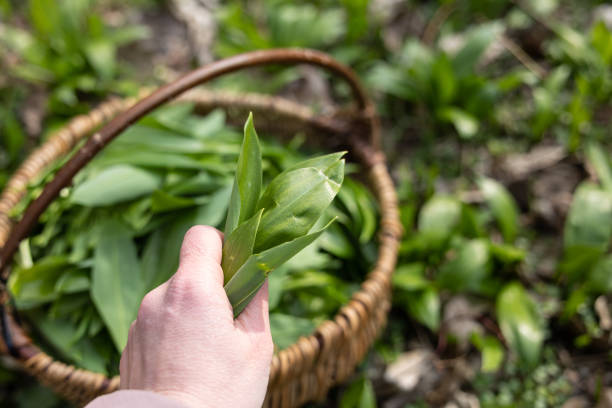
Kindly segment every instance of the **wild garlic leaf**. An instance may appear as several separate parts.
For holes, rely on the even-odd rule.
[[[478,182],[479,187],[494,216],[498,223],[505,241],[511,243],[516,239],[519,227],[519,212],[518,207],[514,199],[508,190],[500,183],[492,179],[486,178],[481,178]]]
[[[70,269],[63,273],[57,281],[54,288],[57,293],[65,294],[76,293],[89,290],[90,288],[90,279],[88,270],[74,268],[76,269]]]
[[[202,141],[192,138],[177,135],[175,132],[136,124],[132,126],[120,135],[114,143],[115,147],[120,146],[130,148],[139,148],[170,153],[180,153],[193,154],[206,152],[208,148]]]
[[[157,189],[161,184],[161,178],[156,174],[146,170],[127,165],[115,165],[107,168],[76,187],[72,194],[72,201],[79,204],[91,207],[111,205],[131,200],[150,193]]]
[[[224,287],[234,311],[234,316],[237,316],[247,305],[257,292],[264,282],[266,277],[270,272],[284,263],[318,238],[331,224],[335,220],[332,220],[329,224],[320,230],[284,243],[256,254],[250,256]]]
[[[222,261],[222,267],[224,274],[224,283],[227,283],[252,254],[256,236],[263,211],[261,208],[251,219],[244,222],[234,229],[226,239],[223,246]]]
[[[56,283],[65,271],[72,267],[67,258],[63,256],[47,256],[39,261],[29,268],[16,267],[10,276],[8,283],[8,287],[17,305],[20,309],[31,308],[40,304],[51,301],[57,298],[58,294],[55,289]]]
[[[153,213],[159,213],[173,211],[180,209],[182,209],[204,204],[209,201],[209,196],[191,197],[184,197],[173,195],[162,190],[155,190],[151,197],[151,209]]]
[[[259,202],[258,208],[265,208],[262,218],[256,241],[254,252],[256,253],[294,239],[305,234],[312,228],[323,212],[330,204],[339,190],[344,177],[344,161],[337,158],[333,162],[321,162],[321,167],[310,167],[300,168],[282,173],[270,183]]]
[[[573,246],[590,246],[597,247],[603,250],[609,247],[612,234],[612,194],[589,182],[583,182],[576,188],[564,228],[564,245],[566,249]]]
[[[121,147],[117,148],[111,144],[92,164],[99,167],[105,167],[113,165],[122,165],[122,164],[139,166],[154,169],[186,169],[199,170],[204,169],[204,165],[194,158],[181,154],[162,152],[157,152],[140,148],[135,148],[126,149]]]
[[[140,303],[146,291],[136,247],[132,239],[130,231],[118,221],[111,219],[107,219],[102,222],[99,230],[100,238],[94,253],[94,263],[92,275],[91,293],[92,299],[109,332],[118,351],[122,351],[126,344],[130,325],[136,318]]]
[[[285,174],[293,170],[311,167],[320,169],[324,169],[328,168],[333,165],[340,160],[346,155],[347,151],[343,151],[320,156],[301,161],[283,171],[281,174]]]
[[[546,335],[546,329],[541,316],[541,312],[538,306],[531,298],[523,286],[519,282],[514,282],[506,285],[497,296],[496,307],[497,318],[503,335],[511,349],[517,354],[521,362],[532,369],[537,364],[540,359],[541,351]]]
[[[310,335],[314,331],[316,327],[314,323],[311,319],[297,317],[295,316],[279,313],[270,313],[269,319],[270,323],[270,327],[275,345],[282,350],[292,345],[301,337]]]
[[[228,235],[243,221],[250,218],[254,213],[260,195],[262,182],[262,164],[261,153],[258,138],[254,127],[252,114],[250,114],[244,128],[244,139],[238,161],[225,228],[225,234]]]
[[[27,314],[30,320],[36,322],[36,327],[48,342],[67,359],[86,369],[100,373],[107,373],[106,367],[108,360],[108,356],[89,338],[85,337],[75,342],[74,335],[76,328],[75,324],[66,318],[53,318],[42,311],[38,309]]]

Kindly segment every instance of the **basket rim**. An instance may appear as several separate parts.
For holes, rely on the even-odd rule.
[[[348,303],[342,307],[333,318],[325,321],[309,336],[300,338],[295,344],[276,353],[271,363],[270,386],[280,386],[291,378],[291,374],[308,367],[307,361],[313,366],[325,353],[333,353],[334,347],[347,332],[372,316],[379,302],[390,299],[390,277],[394,269],[401,229],[395,190],[387,170],[384,156],[376,146],[372,146],[362,140],[354,139],[352,145],[357,158],[371,176],[371,188],[381,209],[378,256],[376,264]],[[13,228],[7,214],[19,201],[29,181],[55,160],[66,154],[81,138],[94,132],[95,128],[125,111],[135,101],[114,99],[93,110],[87,115],[76,117],[32,154],[28,158],[8,182],[0,200],[0,230],[4,233],[0,238],[3,243]],[[13,344],[5,344],[5,352],[11,353],[32,372],[39,370],[39,374],[52,383],[49,377],[56,376],[64,381],[62,389],[77,384],[94,390],[84,400],[100,393],[112,391],[118,386],[118,376],[109,379],[105,375],[75,368],[71,365],[53,359],[33,344],[9,311],[2,309],[3,332],[6,327],[14,333]],[[310,109],[279,97],[256,94],[260,105],[277,112],[281,111],[315,127],[323,128],[327,125],[330,133],[340,129],[333,120],[321,120]],[[180,99],[200,103],[222,93],[205,91],[209,94],[192,92]],[[225,100],[232,105],[238,102],[230,97]],[[249,94],[239,93],[240,100]],[[367,119],[377,121],[375,114]],[[370,348],[368,343],[359,348]],[[375,124],[369,130],[374,133]],[[357,354],[364,353],[358,349]]]

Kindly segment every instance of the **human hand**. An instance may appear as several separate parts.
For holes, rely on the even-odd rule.
[[[262,405],[266,391],[273,348],[268,315],[268,289],[267,281],[243,312],[234,320],[231,306],[223,288],[223,273],[221,267],[222,242],[221,233],[212,227],[194,226],[186,234],[182,244],[178,270],[172,278],[146,295],[141,304],[136,321],[131,325],[128,341],[122,355],[120,365],[120,389],[136,389],[152,391],[175,399],[190,407],[258,407]]]

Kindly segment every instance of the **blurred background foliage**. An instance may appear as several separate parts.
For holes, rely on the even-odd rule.
[[[612,407],[611,303],[612,299],[612,159],[612,7],[601,1],[441,0],[428,2],[412,0],[209,1],[143,0],[128,3],[112,0],[0,0],[0,186],[28,153],[60,125],[112,95],[134,95],[142,85],[159,84],[206,61],[252,50],[279,47],[308,47],[324,50],[355,69],[367,85],[383,118],[385,150],[399,191],[405,233],[394,281],[394,302],[387,329],[350,383],[332,391],[324,406],[361,407]],[[330,77],[306,66],[288,69],[269,68],[233,75],[213,85],[237,90],[275,93],[306,103],[323,112],[346,97],[349,91]],[[8,361],[0,372],[2,406],[35,407],[62,406],[45,389],[24,378]],[[313,274],[293,280],[275,302],[287,302],[287,296],[329,298],[334,308],[344,295],[330,292],[334,277]],[[312,322],[279,315],[274,325],[299,334],[311,331]],[[355,213],[352,200],[340,197],[342,206],[357,217],[365,218],[367,202]],[[214,33],[208,40],[198,30]]]

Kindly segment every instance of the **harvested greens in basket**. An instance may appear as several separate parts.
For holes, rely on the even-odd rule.
[[[343,153],[336,153],[305,160],[299,149],[302,140],[298,134],[288,146],[263,139],[260,145],[250,117],[243,136],[225,125],[225,115],[217,110],[203,117],[192,114],[193,105],[185,103],[163,107],[128,129],[76,176],[73,187],[64,189],[42,216],[31,237],[22,243],[8,284],[19,314],[26,319],[37,342],[48,352],[91,371],[115,375],[119,356],[144,294],[168,279],[176,271],[181,240],[189,227],[200,223],[226,229],[222,264],[225,275],[225,289],[237,315],[264,281],[269,271],[271,323],[274,342],[280,348],[287,347],[336,312],[358,288],[377,254],[373,238],[377,225],[376,205],[367,188],[352,178],[344,179]],[[55,171],[51,169],[30,185],[30,189],[17,214],[36,196]],[[357,170],[351,165],[346,166],[347,174]]]

